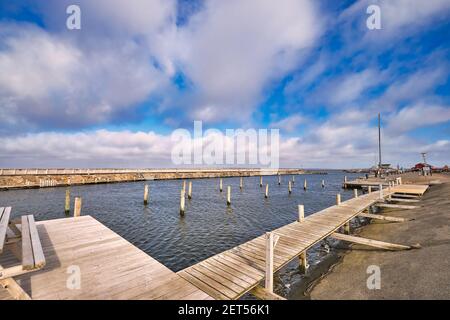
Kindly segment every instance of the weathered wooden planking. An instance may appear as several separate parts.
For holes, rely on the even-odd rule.
[[[10,216],[11,208],[9,207],[5,207],[7,208],[0,207],[0,255],[3,251],[3,249],[5,244],[8,227]]]
[[[265,276],[266,257],[265,236],[260,236],[256,238],[231,249],[216,255],[178,272],[179,275],[216,299],[237,299],[247,292],[252,291],[260,297],[275,298],[263,292],[258,286]],[[373,192],[343,202],[338,206],[331,207],[309,216],[301,222],[294,222],[272,231],[274,234],[280,236],[279,240],[274,249],[274,268],[276,272],[292,260],[321,240],[331,235],[344,224],[364,210],[379,201],[380,197],[379,192]],[[383,198],[391,195],[394,191],[383,190]]]
[[[213,298],[167,268],[154,259],[125,240],[90,216],[43,221],[35,223],[41,240],[43,253],[46,259],[46,265],[39,271],[15,277],[18,283],[30,294],[32,299],[181,299],[211,299]],[[67,284],[68,279],[77,266],[81,274],[80,289],[68,289]],[[16,258],[7,250],[0,258],[0,264],[5,266],[17,263]]]
[[[420,196],[424,194],[427,190],[429,186],[427,185],[417,185],[405,184],[401,184],[403,185],[398,185],[391,188],[396,193],[405,194],[420,195]]]
[[[32,242],[30,232],[28,216],[22,216],[21,219],[22,241],[22,266],[23,270],[33,270],[34,268],[34,259],[32,246]]]

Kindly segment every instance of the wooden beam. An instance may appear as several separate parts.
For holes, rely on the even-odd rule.
[[[367,218],[382,220],[389,221],[398,222],[402,222],[414,220],[414,219],[403,218],[399,217],[387,216],[379,214],[361,213],[360,212],[359,216]]]
[[[359,237],[347,235],[339,233],[332,233],[331,237],[338,240],[346,241],[360,244],[374,247],[389,250],[395,251],[396,250],[408,250],[414,248],[420,248],[420,245],[409,246],[391,243]]]
[[[250,293],[259,299],[264,300],[286,300],[286,299],[272,292],[271,292],[260,286],[258,286],[250,290]]]
[[[385,208],[405,209],[414,209],[419,208],[419,206],[403,205],[394,204],[382,203],[377,203],[373,205],[375,206]]]
[[[414,195],[402,194],[401,194],[396,193],[392,194],[392,197],[404,198],[413,199],[417,199],[421,197],[419,196]]]
[[[31,300],[31,297],[24,291],[22,287],[19,286],[17,282],[13,279],[9,278],[7,279],[0,280],[0,286],[1,286],[8,291],[8,292],[14,299],[19,300]],[[1,270],[1,265],[0,268]]]
[[[420,200],[415,199],[411,199],[395,198],[392,197],[388,200],[390,201],[401,202],[416,203],[420,201]]]

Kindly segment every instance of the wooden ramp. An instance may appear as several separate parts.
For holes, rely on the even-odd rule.
[[[247,292],[259,285],[265,276],[266,255],[265,234],[231,249],[216,255],[178,272],[179,275],[216,299],[237,299]],[[303,222],[294,222],[272,231],[280,237],[274,249],[274,271],[278,270],[323,239],[331,235],[341,227],[364,210],[380,200],[380,193],[378,191],[351,199],[306,217]],[[383,189],[383,198],[397,192],[397,187],[393,187],[389,190]],[[399,188],[402,193],[403,188]]]
[[[27,293],[34,299],[194,299],[211,299],[211,297],[118,235],[90,216],[36,222],[47,264],[42,270],[14,278]],[[5,250],[0,257],[0,265],[6,267],[17,263],[17,259],[9,250]],[[0,287],[0,299],[9,298]],[[77,289],[77,276],[78,269],[81,282]]]

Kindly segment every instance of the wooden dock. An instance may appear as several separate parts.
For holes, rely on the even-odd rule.
[[[266,263],[266,245],[265,234],[229,250],[216,255],[178,272],[178,274],[215,299],[237,299],[254,288],[262,288],[258,286],[265,277]],[[380,199],[380,192],[378,191],[351,199],[306,217],[302,222],[294,222],[277,229],[272,232],[279,237],[273,253],[273,267],[274,273],[323,239],[331,236],[352,219],[369,207],[377,203]],[[412,186],[400,185],[383,190],[382,199],[397,193],[423,194],[428,186]]]
[[[33,299],[164,299],[212,299],[208,294],[200,290],[178,275],[118,235],[90,216],[61,219],[37,222],[37,226],[47,264],[42,270],[14,278],[23,290]],[[0,257],[0,269],[17,263],[17,259],[8,249]],[[12,298],[0,285],[0,300]],[[78,289],[77,279],[80,280]]]

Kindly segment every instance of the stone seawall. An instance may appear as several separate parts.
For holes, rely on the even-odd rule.
[[[81,172],[67,173],[54,173],[42,172],[42,169],[34,171],[23,172],[15,172],[15,174],[5,174],[0,175],[0,190],[28,188],[38,188],[77,185],[89,184],[112,183],[153,180],[189,179],[229,177],[272,175],[295,175],[309,173],[316,173],[320,174],[321,172],[306,171],[301,169],[288,169],[270,170],[266,169],[262,170],[257,169],[207,170],[145,170],[133,172],[118,172],[90,173],[95,170]]]

